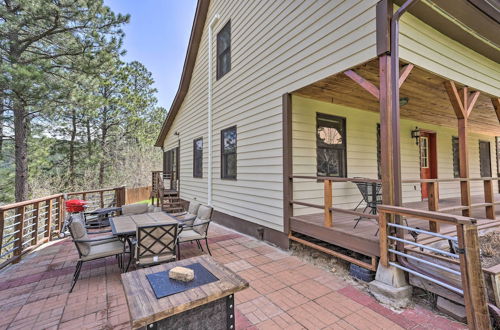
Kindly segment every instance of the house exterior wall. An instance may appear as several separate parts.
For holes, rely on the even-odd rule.
[[[216,54],[216,33],[231,19],[231,71],[213,84],[213,206],[217,211],[281,231],[283,227],[282,136],[282,95],[375,57],[375,9],[376,1],[235,1],[212,0],[210,7],[189,90],[164,142],[164,150],[176,147],[179,139],[173,133],[180,132],[180,194],[183,199],[207,203],[207,42],[208,24],[216,13],[222,17],[215,27],[211,46]],[[220,130],[237,124],[237,180],[220,180]],[[193,140],[203,136],[203,178],[193,178]],[[215,78],[216,63],[214,58],[213,65]]]
[[[351,178],[356,177],[377,178],[377,136],[376,125],[380,122],[378,113],[357,109],[335,104],[318,101],[297,96],[292,96],[293,175],[316,176],[316,113],[324,113],[346,118],[347,166],[347,176]],[[411,132],[415,127],[436,132],[437,138],[438,178],[448,179],[453,177],[453,164],[452,137],[457,135],[457,129],[448,128],[411,120],[401,119],[401,167],[402,179],[416,179],[420,178],[419,155],[419,148],[411,136]],[[477,134],[469,134],[469,157],[470,177],[475,178],[480,177],[479,148],[479,140],[490,141],[491,166],[492,172],[496,177],[496,160],[495,137]],[[294,179],[293,199],[301,201],[318,204],[323,204],[323,184],[309,180]],[[333,182],[333,203],[335,207],[354,208],[362,198],[359,191],[353,183],[347,182]],[[403,202],[421,201],[420,184],[403,184]],[[459,182],[440,183],[440,198],[459,197],[460,193]],[[295,205],[294,214],[296,215],[321,212],[319,210]],[[471,194],[483,195],[483,190],[482,182],[471,182]]]
[[[493,95],[500,96],[500,64],[485,57],[475,52],[463,45],[444,35],[421,21],[411,14],[406,14],[401,17],[400,38],[400,58],[412,63],[438,75],[461,83],[465,85]]]
[[[214,28],[214,37],[211,41],[212,53],[216,55],[216,33],[231,19],[231,71],[219,80],[215,80],[216,61],[213,57],[213,205],[217,211],[280,231],[283,227],[282,95],[293,91],[376,57],[375,0],[315,1],[290,0],[286,1],[262,1],[212,0],[210,6],[189,89],[180,109],[164,141],[164,151],[180,145],[180,198],[207,203],[208,138],[207,133],[207,42],[208,25],[214,15],[219,14],[221,18]],[[499,96],[499,64],[486,59],[434,30],[409,14],[404,14],[401,26],[401,58],[437,74]],[[294,172],[311,175],[315,174],[314,115],[306,112],[324,108],[326,113],[346,114],[348,128],[349,176],[376,177],[376,125],[379,114],[320,103],[311,105],[309,101],[294,99]],[[402,137],[403,177],[418,177],[418,154],[414,141],[408,137],[410,128],[417,126],[438,131],[440,159],[439,172],[440,177],[450,177],[452,173],[450,151],[452,130],[421,123],[402,121],[402,132],[409,132]],[[220,130],[237,125],[237,180],[220,180]],[[360,199],[357,189],[340,183],[334,192],[334,201],[348,207]],[[193,178],[193,139],[203,137],[203,178]],[[322,196],[322,187],[316,184],[297,184],[295,188],[296,197],[318,201]],[[404,193],[410,201],[420,197],[420,187],[404,186]],[[478,144],[471,140],[471,159],[478,159]],[[453,195],[456,188],[443,186],[443,196]],[[478,176],[478,165],[471,161],[471,176]],[[479,189],[473,185],[473,194]]]

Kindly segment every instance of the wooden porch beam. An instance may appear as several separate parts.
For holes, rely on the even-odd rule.
[[[452,81],[446,81],[444,84],[451,103],[454,111],[458,119],[462,119],[466,118],[466,111],[463,105],[461,96],[459,92],[456,87],[455,83]]]
[[[411,72],[414,67],[414,65],[410,63],[404,66],[403,67],[402,71],[399,78],[399,88],[401,88],[401,87]]]
[[[477,91],[470,95],[470,96],[467,107],[467,117],[469,117],[472,110],[477,101],[479,96],[480,96],[480,92],[478,91]]]
[[[498,120],[500,123],[500,98],[492,98],[491,100]]]
[[[344,72],[344,74],[353,80],[377,99],[379,99],[380,93],[378,88],[373,84],[369,81],[365,79],[361,76],[352,70],[348,70]]]

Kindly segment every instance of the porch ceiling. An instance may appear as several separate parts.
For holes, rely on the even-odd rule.
[[[415,66],[400,89],[400,97],[408,97],[409,103],[401,107],[401,117],[414,120],[453,128],[457,128],[457,120],[444,86],[445,79]],[[344,74],[340,73],[315,82],[292,93],[304,97],[371,111],[379,112],[379,103],[377,99]],[[482,92],[469,118],[469,124],[471,132],[500,136],[500,125],[491,101],[491,96]],[[378,61],[376,59],[351,69],[376,86],[379,86]],[[463,87],[458,83],[456,87]]]

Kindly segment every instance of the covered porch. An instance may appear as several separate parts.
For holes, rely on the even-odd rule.
[[[498,143],[500,114],[498,97],[466,86],[401,60],[398,90],[399,103],[396,107],[391,100],[389,63],[387,56],[383,56],[308,85],[284,96],[285,142],[285,227],[290,239],[330,254],[367,269],[376,270],[379,262],[385,267],[394,266],[416,276],[430,278],[433,283],[438,283],[461,295],[479,285],[481,273],[473,274],[473,269],[481,269],[478,234],[500,230],[500,198],[498,183]],[[382,187],[378,204],[383,204],[383,214],[365,214],[356,207],[362,198],[356,183],[364,181]],[[423,270],[421,259],[429,258],[434,266],[440,252],[433,252],[439,244],[441,251],[456,259],[449,263],[457,266],[453,280]],[[491,301],[500,304],[500,297],[497,293],[499,268],[483,268],[483,274],[493,276],[487,286],[497,294],[488,292]],[[447,247],[449,242],[470,250],[474,266]],[[410,253],[418,253],[418,261],[412,263]],[[474,233],[471,237],[463,233],[469,230]],[[358,217],[363,218],[355,228]],[[479,282],[471,285],[471,279]]]

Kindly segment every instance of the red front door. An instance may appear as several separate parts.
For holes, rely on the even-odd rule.
[[[437,178],[436,153],[436,134],[431,133],[427,133],[421,132],[419,140],[420,158],[420,175],[421,179],[428,179]],[[428,193],[427,184],[423,183],[421,186],[421,190],[422,198],[428,198]]]

